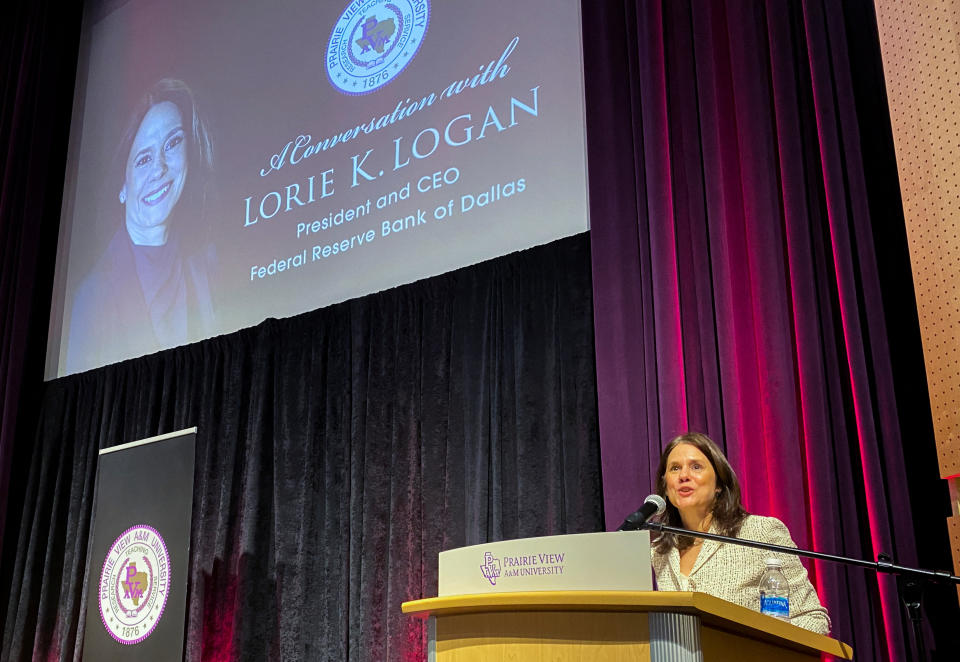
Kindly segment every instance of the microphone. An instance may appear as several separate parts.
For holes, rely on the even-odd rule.
[[[666,507],[666,503],[664,499],[656,494],[651,494],[645,500],[643,505],[637,510],[626,518],[622,525],[618,529],[618,531],[625,531],[640,530],[649,519],[655,515],[663,513]]]

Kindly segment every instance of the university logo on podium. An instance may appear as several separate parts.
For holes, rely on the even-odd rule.
[[[491,586],[496,584],[496,579],[501,576],[501,565],[500,560],[493,556],[491,552],[484,552],[484,563],[480,566],[481,574],[490,582]]]

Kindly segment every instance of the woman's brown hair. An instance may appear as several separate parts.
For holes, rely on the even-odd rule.
[[[713,525],[720,534],[735,537],[748,513],[742,506],[739,482],[733,469],[716,443],[705,434],[694,432],[689,432],[673,438],[662,452],[657,471],[657,481],[656,492],[666,500],[666,509],[661,521],[666,525],[677,527],[684,527],[679,511],[667,498],[665,474],[668,456],[679,444],[688,444],[698,449],[707,457],[716,475],[717,495],[711,512]],[[665,532],[654,542],[656,551],[662,554],[674,547],[681,551],[693,545],[693,538]]]

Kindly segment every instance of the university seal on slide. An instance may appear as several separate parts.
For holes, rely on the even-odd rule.
[[[149,526],[140,524],[127,529],[112,544],[107,554],[99,580],[99,603],[101,619],[108,633],[118,642],[129,645],[136,644],[144,640],[153,632],[160,620],[169,595],[170,577],[170,559],[164,540],[156,530]]]
[[[331,84],[340,92],[351,95],[361,95],[375,91],[395,78],[414,58],[427,31],[430,12],[429,0],[353,0],[347,6],[335,23],[327,46],[325,67]]]

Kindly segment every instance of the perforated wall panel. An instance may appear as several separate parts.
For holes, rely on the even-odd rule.
[[[960,312],[960,114],[960,0],[875,0],[882,56],[904,208],[941,478],[960,476]],[[955,574],[960,574],[960,514],[953,498],[953,516],[948,520]]]
[[[903,199],[939,460],[942,478],[960,474],[960,294],[960,116],[960,3],[941,0],[875,0],[883,61]]]

